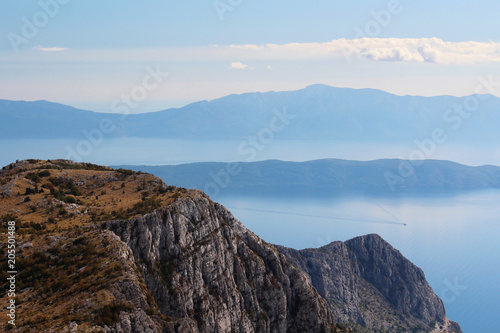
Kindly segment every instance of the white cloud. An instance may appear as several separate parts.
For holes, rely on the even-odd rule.
[[[232,62],[230,68],[231,69],[244,69],[248,68],[248,65],[244,64],[241,62]]]
[[[272,65],[267,65],[266,69],[267,68],[270,72],[271,71],[274,69],[270,66]]]
[[[51,52],[58,52],[67,50],[67,48],[61,47],[49,47],[35,46],[34,49],[42,51]]]
[[[375,39],[351,41],[345,44],[354,48],[354,53],[359,56],[377,61],[395,61],[418,62],[425,62],[443,64],[470,64],[482,62],[496,62],[500,61],[500,43],[485,43],[469,41],[470,42],[446,42],[438,38],[422,39],[394,39]]]
[[[339,39],[323,43],[293,43],[281,45],[272,44],[260,45],[232,45],[228,47],[235,50],[244,50],[250,53],[258,52],[265,56],[275,56],[279,54],[285,59],[293,58],[314,59],[342,55],[350,59],[355,58],[362,58],[376,61],[423,62],[446,64],[470,64],[482,62],[500,62],[500,43],[492,42],[488,43],[471,41],[461,42],[446,42],[438,38],[364,38],[360,39]]]
[[[248,45],[217,45],[177,48],[142,49],[82,50],[69,49],[62,47],[47,47],[37,46],[23,57],[16,57],[10,52],[0,52],[0,61],[28,62],[32,61],[87,62],[131,62],[135,63],[139,61],[150,62],[154,61],[159,62],[177,61],[188,62],[217,62],[222,61],[231,63],[229,69],[254,69],[245,63],[251,62],[308,61],[338,61],[345,62],[346,58],[351,60],[360,59],[365,59],[373,61],[421,63],[454,64],[500,63],[500,42],[478,42],[474,41],[456,42],[449,42],[436,38],[363,38],[361,39],[338,39],[323,43],[303,43]],[[234,62],[234,58],[241,61]],[[47,51],[42,53],[38,51]]]

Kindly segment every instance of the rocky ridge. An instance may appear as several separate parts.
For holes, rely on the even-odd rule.
[[[148,288],[155,298],[162,313],[177,318],[186,318],[192,332],[331,332],[335,327],[335,321],[327,304],[318,294],[305,273],[293,265],[273,246],[263,241],[247,229],[222,206],[212,202],[203,193],[193,193],[190,197],[176,201],[172,206],[129,221],[110,221],[103,224],[105,228],[113,231],[130,247],[141,266]],[[176,324],[169,324],[169,330],[174,331]]]

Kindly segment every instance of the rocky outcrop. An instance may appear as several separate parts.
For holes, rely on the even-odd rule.
[[[461,332],[459,325],[447,320],[443,303],[428,284],[421,269],[415,266],[379,236],[374,234],[360,237],[345,242],[335,242],[317,249],[307,249],[299,251],[277,246],[293,263],[308,273],[315,288],[328,302],[336,318],[342,323],[354,326],[361,330],[399,331],[428,332],[444,327],[440,332]]]
[[[141,217],[126,221],[111,221],[103,224],[104,228],[114,231],[132,251],[143,276],[163,316],[168,316],[170,321],[165,328],[167,332],[329,332],[336,329],[334,316],[327,303],[312,286],[309,276],[300,269],[292,265],[289,260],[274,247],[265,242],[248,230],[223,207],[211,201],[201,192],[181,198],[171,205]]]
[[[337,322],[361,332],[386,332],[401,331],[424,332],[461,332],[459,326],[446,318],[443,303],[433,292],[421,270],[410,262],[378,235],[369,235],[355,238],[346,242],[334,242],[318,249],[296,250],[268,244],[247,229],[222,206],[213,202],[201,192],[193,192],[170,205],[141,217],[130,220],[105,222],[103,226],[117,234],[130,249],[162,316],[167,316],[168,320],[164,325],[166,332],[328,332],[336,326],[338,331],[345,331]]]
[[[148,299],[148,290],[145,285],[141,285],[142,276],[138,271],[135,258],[130,248],[119,239],[116,234],[106,231],[102,237],[111,244],[108,246],[114,250],[109,251],[111,258],[120,261],[120,266],[122,269],[122,277],[108,289],[119,304],[128,304],[132,311],[121,311],[118,306],[119,316],[119,320],[111,324],[104,326],[103,332],[124,333],[132,333],[136,332],[153,333],[161,331],[162,321],[158,318],[153,318],[145,313],[155,306],[154,301]]]
[[[352,239],[346,242],[346,246],[353,252],[357,260],[355,264],[358,268],[362,278],[369,282],[381,293],[391,306],[407,316],[411,316],[426,323],[430,323],[434,321],[444,322],[445,314],[445,309],[442,301],[436,296],[426,280],[423,271],[405,258],[396,250],[379,236],[374,234]]]

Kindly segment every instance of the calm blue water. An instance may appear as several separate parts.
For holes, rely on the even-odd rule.
[[[225,205],[251,230],[269,242],[295,248],[319,247],[335,240],[346,240],[363,234],[376,233],[380,235],[411,261],[423,269],[435,293],[443,299],[449,318],[459,322],[465,333],[486,332],[498,332],[497,319],[500,315],[500,250],[498,245],[500,233],[500,191],[489,190],[455,195],[401,196],[388,198],[357,196],[344,198],[256,197],[221,197],[216,200]]]
[[[215,161],[219,162],[250,161],[258,161],[270,159],[278,159],[288,161],[306,161],[325,158],[336,158],[363,161],[386,158],[395,158],[408,159],[411,153],[415,151],[416,146],[410,145],[406,146],[347,142],[317,141],[275,140],[266,145],[248,160],[249,156],[239,154],[238,147],[244,140],[209,141],[197,140],[123,138],[110,139],[106,138],[94,144],[84,138],[80,140],[48,139],[0,140],[0,166],[6,165],[17,160],[32,158],[43,159],[67,158],[77,161],[82,161],[108,165],[160,165]],[[425,158],[449,160],[472,166],[488,164],[500,165],[500,147],[455,146],[451,142],[440,146],[434,153]],[[77,152],[77,156],[69,152]]]

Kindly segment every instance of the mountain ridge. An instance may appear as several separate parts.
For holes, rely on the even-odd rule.
[[[85,138],[84,132],[99,129],[99,123],[105,119],[114,125],[106,137],[172,138],[183,139],[239,139],[254,136],[268,126],[276,112],[289,114],[291,118],[273,136],[283,139],[296,139],[391,142],[412,143],[416,139],[426,138],[435,128],[443,128],[449,137],[459,141],[490,143],[500,137],[498,125],[500,121],[500,99],[492,95],[473,95],[466,97],[443,96],[427,97],[406,95],[400,96],[373,89],[337,88],[325,85],[312,85],[303,89],[292,91],[235,94],[208,101],[193,102],[183,107],[139,114],[98,113],[46,102],[0,102],[0,138]],[[468,97],[478,102],[472,110],[464,104]],[[26,130],[21,133],[11,130],[17,124]],[[455,105],[462,111],[455,110]]]
[[[221,100],[228,98],[233,98],[241,96],[246,96],[270,94],[283,93],[291,93],[306,90],[319,89],[332,89],[340,91],[344,90],[345,91],[368,92],[384,94],[397,97],[418,98],[439,98],[443,97],[452,98],[462,98],[472,96],[481,96],[500,99],[500,97],[488,93],[482,94],[474,94],[462,96],[448,95],[436,95],[430,96],[406,94],[402,95],[375,88],[362,88],[340,87],[328,85],[328,84],[317,83],[315,84],[311,84],[303,88],[293,90],[279,91],[274,90],[238,93],[235,93],[212,99],[201,100],[189,103],[183,106],[175,107],[140,113],[141,114],[149,114],[161,112],[178,110],[194,104],[204,103],[208,103]],[[30,101],[26,100],[20,100],[0,99],[0,103],[43,103],[56,106],[57,105],[66,107],[81,111],[92,112],[97,114],[114,115],[118,113],[106,112],[100,112],[87,109],[83,109],[67,104],[60,102],[56,102],[43,99]]]
[[[338,159],[319,159],[305,162],[293,162],[277,160],[270,160],[255,162],[237,162],[233,163],[215,162],[203,162],[165,166],[142,166],[122,165],[121,167],[153,173],[161,178],[169,180],[172,184],[189,188],[195,188],[208,191],[211,187],[213,192],[242,193],[289,190],[295,188],[313,194],[315,190],[324,190],[323,195],[329,191],[333,194],[352,191],[362,191],[383,194],[425,191],[451,191],[494,188],[500,188],[500,167],[491,165],[469,166],[447,160],[434,160],[412,161],[396,159],[380,159],[369,161],[357,161]],[[230,174],[227,170],[236,170]]]

